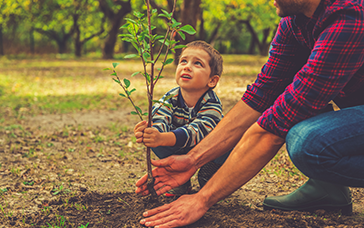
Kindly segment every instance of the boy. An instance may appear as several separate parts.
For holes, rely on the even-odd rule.
[[[223,63],[222,57],[217,50],[207,43],[203,41],[195,41],[188,44],[182,51],[176,71],[175,76],[176,81],[179,87],[174,88],[165,94],[160,101],[163,101],[166,97],[170,97],[164,102],[172,105],[172,107],[162,106],[159,104],[154,105],[153,110],[153,126],[150,128],[146,128],[147,124],[145,120],[135,126],[134,132],[138,143],[144,142],[145,146],[151,147],[152,151],[161,159],[173,155],[186,154],[208,134],[217,124],[222,118],[222,106],[220,100],[212,89],[216,86],[222,73]],[[224,162],[228,155],[228,153],[212,162],[205,169],[207,173],[201,168],[198,178],[201,188]],[[166,196],[170,197],[185,194],[189,192],[191,188],[191,182],[189,181],[184,184],[167,192]]]

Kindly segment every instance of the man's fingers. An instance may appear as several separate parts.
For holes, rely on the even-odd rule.
[[[173,205],[169,204],[164,204],[166,205],[163,205],[159,207],[152,209],[143,213],[143,216],[146,217],[150,217],[156,215],[153,219],[158,218],[164,215],[169,215],[164,212],[168,211],[171,207]],[[146,219],[149,220],[151,219]]]
[[[144,226],[150,227],[157,226],[161,228],[166,227],[176,227],[180,225],[181,224],[178,220],[178,213],[175,212],[173,205],[173,203],[169,204],[167,204],[162,206],[143,213],[143,217],[149,217],[141,220],[141,224],[146,225]]]
[[[139,179],[136,183],[136,186],[139,187],[145,184],[146,184],[148,177],[148,176],[146,173],[144,176]]]
[[[173,158],[170,158],[174,156],[174,155],[171,156],[163,159],[157,160],[152,160],[151,162],[153,166],[160,167],[170,166],[171,162],[172,164]]]

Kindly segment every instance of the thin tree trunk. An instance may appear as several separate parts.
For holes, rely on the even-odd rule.
[[[195,29],[196,29],[197,21],[201,12],[201,6],[200,8],[201,0],[184,0],[181,11],[181,20],[182,26],[189,24],[190,25]],[[175,39],[180,41],[180,44],[187,44],[195,40],[195,35],[192,35],[186,34],[186,39],[184,40],[182,39],[178,36],[175,37]],[[175,55],[174,62],[177,66],[178,62],[178,59],[180,55],[182,50],[181,49],[177,49]]]
[[[132,9],[130,0],[126,2],[125,1],[115,0],[114,3],[121,6],[121,9],[116,13],[114,13],[113,9],[108,5],[106,1],[102,0],[99,0],[99,5],[101,10],[104,14],[111,22],[111,28],[106,39],[103,51],[103,58],[106,59],[112,59],[114,54],[114,49],[117,39],[121,22],[126,15],[131,12]]]
[[[3,34],[2,30],[3,32],[2,28],[2,24],[0,24],[0,55],[4,56],[2,55],[4,55],[3,42]]]
[[[34,28],[32,27],[29,33],[30,45],[30,51],[32,55],[35,53],[35,49],[34,34]]]
[[[78,23],[78,19],[79,15],[75,14],[74,13],[73,18],[74,24],[73,24],[75,31],[75,56],[77,57],[81,57],[82,47],[82,43],[80,39],[80,29]]]

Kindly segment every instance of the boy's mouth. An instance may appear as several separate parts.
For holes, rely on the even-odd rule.
[[[190,75],[184,74],[180,77],[186,79],[191,79],[192,77]]]

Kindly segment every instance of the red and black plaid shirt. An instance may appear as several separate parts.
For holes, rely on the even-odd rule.
[[[255,110],[263,113],[257,123],[266,130],[285,139],[289,129],[299,122],[316,115],[332,100],[342,107],[364,104],[364,5],[363,0],[322,0],[312,18],[308,18],[303,15],[282,18],[277,32],[273,41],[269,59],[262,69],[255,82],[248,87],[246,92],[241,99]]]

